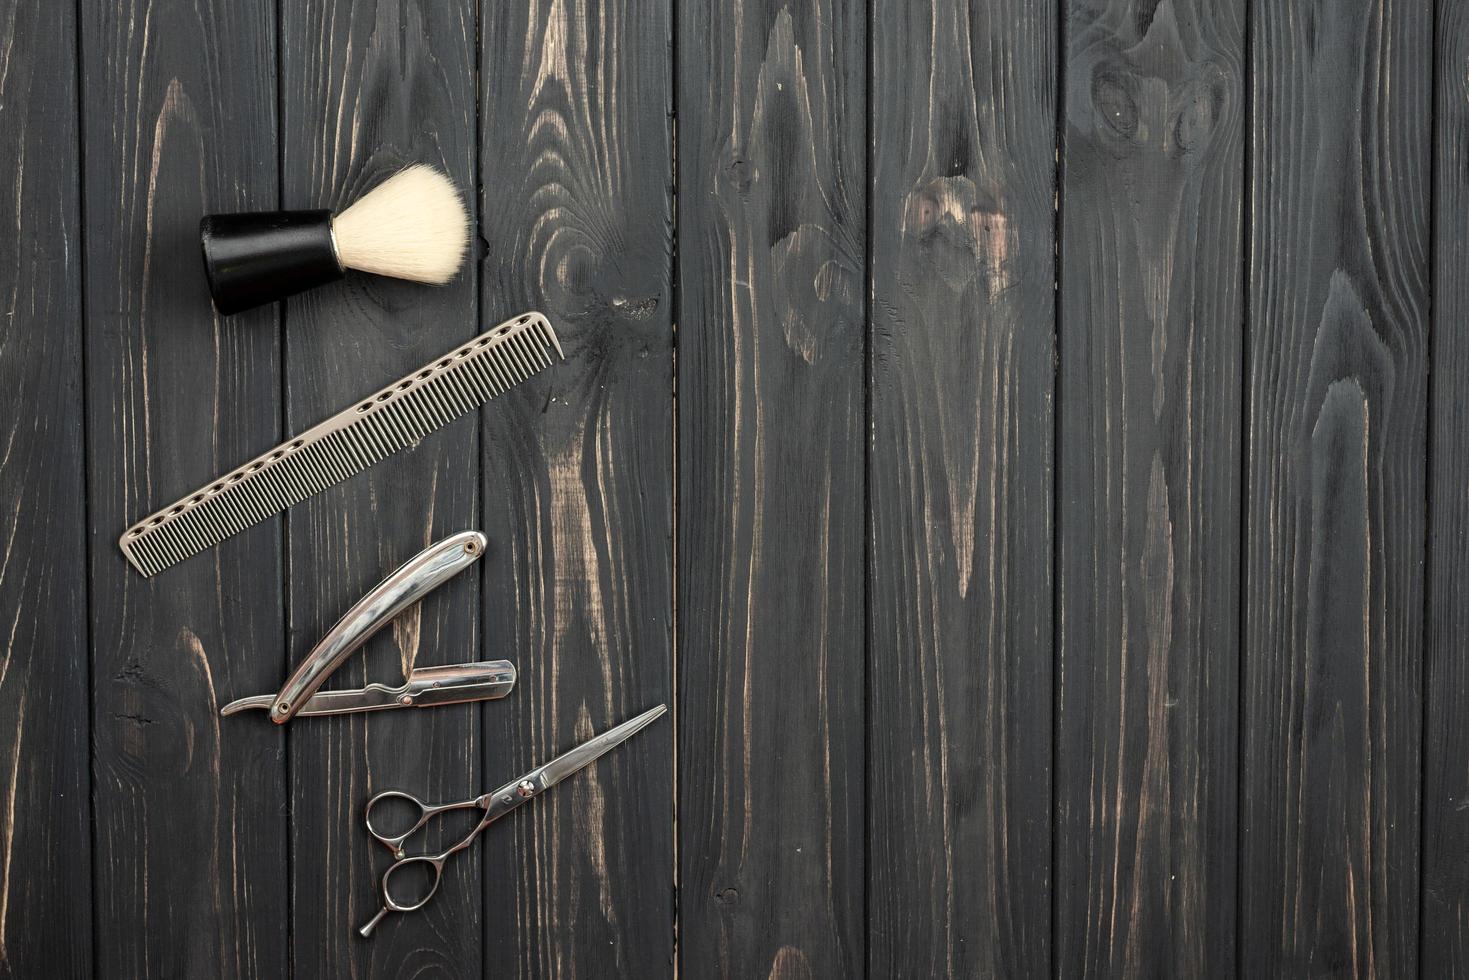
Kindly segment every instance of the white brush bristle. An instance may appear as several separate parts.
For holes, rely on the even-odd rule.
[[[334,218],[332,224],[339,260],[346,267],[380,275],[435,284],[447,283],[461,267],[468,247],[468,219],[461,197],[449,178],[433,167],[417,163],[390,177]]]

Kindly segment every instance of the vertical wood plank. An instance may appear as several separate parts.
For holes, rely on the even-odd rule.
[[[1235,971],[1241,378],[1243,2],[1070,0],[1067,16],[1059,403],[1059,677],[1056,764],[1056,959],[1059,976],[1233,976]]]
[[[122,1],[82,5],[88,405],[92,627],[95,944],[108,973],[131,976],[283,975],[286,971],[286,827],[281,735],[272,725],[221,719],[218,705],[234,697],[270,690],[283,677],[279,522],[267,522],[149,580],[127,567],[114,541],[127,524],[279,441],[278,318],[269,310],[223,320],[212,313],[198,254],[198,220],[203,213],[273,205],[277,197],[274,2]]]
[[[487,322],[533,307],[550,316],[566,350],[567,362],[483,412],[485,525],[492,541],[485,584],[487,650],[516,658],[522,677],[512,700],[486,709],[487,780],[506,779],[647,707],[672,700],[672,428],[670,7],[664,0],[488,0],[481,6],[481,165],[485,252],[482,301]],[[669,976],[673,971],[672,719],[665,719],[501,825],[486,838],[485,958],[499,976]]]
[[[873,0],[871,107],[871,497],[868,828],[869,972],[873,975],[1048,975],[1050,968],[1050,788],[1052,645],[1052,503],[1056,9],[1049,1]]]
[[[1344,2],[1301,6],[1256,2],[1253,12],[1250,314],[1242,782],[1240,968],[1245,975],[1413,975],[1417,972],[1425,411],[1428,323],[1431,12],[1424,4]]]
[[[1458,978],[1469,976],[1469,772],[1469,713],[1465,709],[1469,680],[1469,488],[1469,338],[1464,331],[1469,319],[1469,142],[1469,2],[1442,0],[1437,4],[1434,151],[1436,166],[1430,423],[1428,565],[1425,733],[1421,971],[1423,977]]]
[[[865,4],[835,0],[799,5],[771,2],[695,4],[679,18],[679,531],[681,970],[691,976],[855,976],[864,972],[864,632],[863,605],[865,317]]]
[[[91,882],[89,806],[88,671],[81,314],[76,12],[70,4],[43,5],[14,0],[0,4],[0,36],[9,39],[0,52],[0,168],[12,185],[0,199],[0,227],[9,230],[0,256],[0,411],[0,481],[6,503],[0,522],[0,605],[4,618],[0,660],[0,847],[0,976],[77,976],[91,973],[90,938]]]
[[[293,858],[293,962],[299,975],[412,975],[428,970],[457,977],[481,973],[480,860],[472,851],[446,865],[442,886],[424,910],[390,917],[367,942],[355,933],[380,905],[379,882],[391,855],[364,832],[363,806],[372,793],[401,788],[429,800],[461,800],[480,793],[479,711],[474,704],[295,721],[290,733]],[[443,168],[475,208],[475,17],[473,2],[307,0],[282,6],[283,180],[286,207],[344,207],[406,164],[424,162]],[[291,655],[297,661],[367,589],[422,548],[452,533],[479,527],[478,418],[470,415],[294,509],[289,520]],[[291,431],[301,430],[479,333],[477,283],[472,261],[457,279],[441,288],[351,273],[341,284],[291,299],[286,305],[287,405]],[[397,683],[413,667],[474,661],[479,647],[479,565],[429,595],[338,671],[328,686],[358,686],[370,680]],[[487,561],[504,558],[493,542]],[[438,843],[431,828],[422,845]]]

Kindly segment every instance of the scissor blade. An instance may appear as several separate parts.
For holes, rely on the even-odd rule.
[[[667,705],[659,705],[585,742],[542,766],[526,778],[534,781],[538,776],[544,788],[550,788],[569,776],[588,766],[667,712]]]

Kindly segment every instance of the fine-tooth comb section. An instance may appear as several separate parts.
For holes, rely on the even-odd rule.
[[[366,468],[450,422],[547,367],[565,355],[546,317],[531,311],[505,322],[427,365],[129,528],[118,541],[125,556],[143,575],[150,576],[221,541]]]

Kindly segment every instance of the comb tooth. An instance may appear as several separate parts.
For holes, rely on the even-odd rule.
[[[230,498],[224,491],[215,497],[213,509],[208,513],[212,520],[211,534],[216,540],[224,535],[232,523],[229,506]]]
[[[319,455],[323,466],[334,482],[339,481],[363,465],[368,465],[366,461],[357,457],[355,441],[347,438],[343,433],[334,433],[322,442]]]
[[[317,446],[311,446],[306,453],[303,453],[303,459],[311,475],[315,485],[328,485],[331,479],[330,474],[326,467]]]
[[[440,428],[452,419],[463,413],[455,410],[445,398],[437,395],[423,400],[423,424],[428,431]]]
[[[452,410],[455,386],[455,380],[462,362],[457,362],[454,366],[444,372],[437,380],[434,391],[437,400],[448,410]]]
[[[168,555],[176,554],[193,544],[203,545],[205,538],[205,532],[202,527],[201,518],[208,515],[195,513],[187,524],[181,523],[170,529],[170,533],[163,535],[155,542],[155,556],[161,559]]]
[[[494,396],[495,388],[486,371],[484,363],[477,359],[471,367],[471,372],[475,388],[480,393],[482,398]]]
[[[239,495],[241,499],[241,506],[253,516],[261,512],[261,505],[260,495],[255,485],[255,481],[245,479],[239,486]],[[258,515],[254,519],[259,520]]]
[[[198,527],[198,543],[204,544],[213,532],[215,527],[215,498],[211,497],[198,509],[194,513],[195,523]]]
[[[565,355],[559,341],[546,318],[538,313],[532,316],[535,331],[547,351],[549,361],[549,351],[554,350],[558,360],[565,360]]]
[[[386,412],[379,416],[378,421],[383,433],[381,448],[387,451],[409,444],[408,433],[401,420],[401,409],[391,412]]]
[[[155,543],[145,535],[131,539],[129,545],[133,553],[144,563],[151,563],[154,559],[154,551]]]
[[[434,408],[436,400],[434,388],[427,386],[411,393],[409,397],[405,402],[403,410],[419,420],[417,424],[427,427],[430,431],[438,421]]]
[[[339,440],[329,437],[313,447],[312,460],[317,468],[319,482],[324,485],[329,485],[338,481],[341,477],[342,472],[338,467],[337,463],[340,451]]]
[[[485,389],[488,393],[487,397],[492,398],[500,396],[507,389],[503,384],[497,370],[491,362],[487,361],[480,366],[486,378]]]
[[[339,449],[332,448],[337,444],[323,444],[329,454],[339,452],[349,456],[349,465],[361,468],[372,464],[368,461],[377,457],[380,447],[381,436],[376,415],[370,415],[345,433]]]
[[[381,413],[375,413],[364,419],[362,423],[354,427],[354,434],[358,437],[353,441],[358,444],[364,455],[370,455],[376,451],[380,451],[387,443],[388,435],[384,427],[384,421]]]
[[[136,539],[130,543],[131,553],[137,563],[144,567],[152,567],[155,563],[150,542],[142,539]]]
[[[545,355],[544,348],[535,342],[534,335],[527,333],[522,336],[522,345],[533,372],[540,370],[549,363]]]
[[[523,335],[514,335],[507,346],[518,370],[517,383],[530,375],[531,368],[523,344]]]
[[[243,522],[243,517],[235,506],[233,495],[226,491],[220,493],[217,498],[216,513],[217,522],[221,530],[233,526],[241,526]]]
[[[494,363],[502,382],[502,390],[507,390],[515,385],[517,381],[513,360],[503,346],[502,347],[496,350]]]
[[[445,373],[442,388],[442,395],[448,407],[452,410],[458,408],[466,394],[463,385],[463,361]]]
[[[444,391],[437,391],[429,401],[428,406],[436,426],[441,426],[461,413],[457,412]]]
[[[264,481],[267,487],[272,507],[277,510],[281,509],[288,494],[294,491],[295,484],[294,477],[293,457],[286,457],[279,465],[273,481]]]
[[[499,369],[502,358],[501,349],[503,342],[502,341],[483,350],[477,359],[487,374],[494,378],[499,376]]]
[[[416,424],[410,415],[409,408],[406,404],[400,404],[395,407],[395,412],[385,416],[385,421],[391,440],[390,444],[393,448],[410,446],[422,436],[417,431]]]
[[[434,394],[433,409],[438,420],[442,423],[461,414],[462,405],[451,378],[446,376]]]
[[[302,458],[298,455],[293,458],[294,489],[289,499],[292,503],[304,499],[312,493],[312,485],[308,468]]]
[[[549,351],[552,346],[548,341],[545,333],[543,321],[536,319],[529,326],[525,335],[533,344],[538,351],[549,358]]]
[[[505,381],[505,390],[514,387],[523,379],[519,364],[509,343],[499,350],[499,366]]]
[[[358,438],[356,431],[345,431],[335,435],[328,457],[334,468],[334,472],[340,474],[337,479],[343,479],[386,456],[390,450],[385,447],[379,452],[373,452]]]
[[[247,481],[242,490],[252,515],[252,523],[259,523],[275,511],[265,484],[261,484],[257,486],[254,481]]]
[[[497,353],[498,358],[507,378],[511,380],[513,385],[519,374],[519,360],[516,354],[515,345],[516,335],[511,335],[506,338],[504,343],[498,348]]]
[[[442,416],[437,399],[431,391],[424,390],[416,393],[414,405],[418,414],[423,420],[422,425],[429,431],[439,427],[442,423]]]
[[[484,383],[483,364],[485,353],[482,349],[464,362],[460,374],[460,382],[471,395],[471,399],[476,401],[483,398],[487,393],[487,388]]]
[[[469,359],[466,366],[476,388],[482,391],[487,388],[487,375],[485,369],[485,356],[482,352]]]
[[[320,485],[320,476],[312,458],[311,447],[304,447],[296,454],[296,463],[299,470],[302,487],[308,491],[312,488]]]
[[[140,540],[140,546],[145,549],[151,561],[157,563],[164,561],[166,557],[179,552],[183,546],[179,543],[190,539],[192,526],[195,522],[194,515],[188,515],[190,519],[186,522],[178,522],[171,526],[165,526],[164,532],[154,537],[146,536]]]
[[[411,428],[407,425],[401,409],[396,412],[384,414],[385,423],[389,429],[394,442],[402,445],[406,445],[412,442]]]
[[[419,392],[413,391],[404,396],[398,403],[398,413],[403,427],[415,441],[421,438],[432,429],[426,425],[426,421],[419,407],[421,400]]]
[[[354,460],[365,461],[372,457],[373,447],[380,437],[378,430],[378,419],[374,416],[368,416],[351,429],[351,438],[346,441],[350,445]]]
[[[370,430],[372,438],[364,442],[362,446],[364,455],[368,457],[381,457],[393,451],[397,443],[397,438],[392,428],[392,416],[385,414],[380,414],[374,418]],[[365,427],[364,432],[368,431]]]
[[[476,401],[473,389],[469,382],[467,371],[461,369],[451,380],[451,389],[455,400],[454,407],[458,410],[457,414],[465,414],[472,408]]]
[[[487,386],[493,396],[497,396],[505,390],[496,359],[492,354],[486,353],[479,361],[479,366],[487,381]]]
[[[151,542],[145,542],[147,549],[147,559],[150,565],[155,568],[161,567],[166,564],[169,559],[169,553],[166,549]]]
[[[303,485],[300,480],[300,472],[296,457],[292,455],[285,458],[280,464],[276,471],[275,494],[279,506],[283,507],[286,501],[299,492],[304,495]]]
[[[224,499],[224,509],[231,519],[231,525],[248,520],[248,512],[244,509],[240,495],[232,487],[226,494],[222,495]]]

